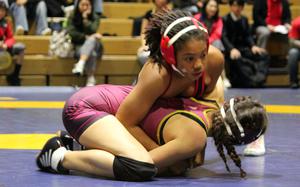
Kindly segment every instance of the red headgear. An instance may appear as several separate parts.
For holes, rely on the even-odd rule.
[[[160,45],[161,54],[168,64],[172,65],[172,67],[175,67],[176,65],[176,60],[174,48],[173,44],[175,43],[177,39],[178,39],[184,34],[192,30],[199,29],[207,33],[209,33],[207,31],[195,18],[191,17],[182,17],[178,19],[177,19],[170,24],[166,29],[162,37]],[[187,27],[181,30],[171,38],[169,38],[167,34],[168,34],[171,29],[176,25],[180,23],[189,20],[193,21],[194,24]]]

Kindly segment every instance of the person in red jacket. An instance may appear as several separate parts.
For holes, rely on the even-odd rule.
[[[290,47],[288,55],[289,74],[290,76],[290,87],[294,89],[295,89],[299,88],[298,69],[298,65],[300,58],[300,16],[299,16],[293,20],[292,23],[291,29],[289,33]]]
[[[18,43],[17,44],[15,40],[13,34],[12,26],[11,22],[7,20],[8,6],[4,3],[6,2],[1,1],[0,4],[0,51],[7,51],[15,58],[13,58],[15,62],[15,68],[13,72],[9,75],[6,78],[9,85],[16,86],[20,85],[20,80],[19,75],[23,61],[24,57],[24,51],[25,47],[24,44]]]

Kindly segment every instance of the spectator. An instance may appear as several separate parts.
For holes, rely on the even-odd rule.
[[[257,45],[263,48],[266,48],[266,45],[269,37],[272,32],[274,32],[275,27],[279,25],[284,25],[288,31],[290,28],[291,14],[288,1],[286,0],[254,0],[253,3],[253,10],[254,30],[257,36]]]
[[[144,34],[146,30],[146,26],[147,26],[149,22],[152,17],[152,14],[163,9],[168,9],[168,7],[167,6],[170,1],[171,0],[152,0],[152,1],[154,4],[154,8],[151,10],[147,11],[145,15],[143,16],[141,30],[141,45],[137,51],[138,61],[141,65],[144,65],[146,62],[150,53],[150,51],[148,51],[148,47],[146,45],[145,36]]]
[[[85,72],[83,71],[86,70],[87,78],[86,86],[90,86],[95,85],[96,81],[94,75],[98,59],[101,58],[103,52],[103,48],[100,40],[102,36],[97,32],[99,25],[99,19],[97,15],[93,14],[93,8],[92,0],[79,0],[75,7],[73,14],[69,17],[67,25],[67,29],[72,39],[72,42],[75,46],[75,56],[80,59],[74,66],[72,71],[74,74],[81,75]]]
[[[300,17],[298,17],[293,20],[291,28],[289,35],[291,47],[289,50],[288,56],[288,60],[290,79],[290,87],[294,89],[295,89],[299,88],[298,71],[298,62],[300,59]]]
[[[249,31],[249,26],[247,17],[242,15],[242,11],[244,7],[244,0],[229,0],[230,9],[230,13],[229,13],[223,17],[223,25],[222,40],[224,44],[225,48],[226,72],[229,79],[231,83],[232,87],[262,87],[265,81],[268,67],[268,55],[265,54],[265,50],[261,48],[254,45],[254,41]]]
[[[215,0],[205,0],[203,4],[203,7],[201,13],[196,14],[194,17],[203,24],[204,24],[208,31],[209,35],[209,43],[222,51],[224,51],[224,47],[222,42],[221,40],[223,25],[222,19],[219,15],[219,5],[217,1]]]
[[[7,5],[4,1],[0,1],[0,51],[7,51],[14,57],[15,67],[14,72],[9,75],[6,78],[9,85],[15,86],[19,86],[20,84],[20,80],[19,75],[23,61],[24,57],[24,51],[25,47],[23,44],[19,43],[15,43],[15,41],[13,35],[12,25],[10,21],[8,21],[6,17],[9,10]]]

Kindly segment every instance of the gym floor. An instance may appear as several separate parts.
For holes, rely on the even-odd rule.
[[[265,136],[266,146],[266,155],[259,157],[243,157],[242,152],[244,147],[237,147],[237,151],[240,155],[242,160],[242,167],[248,174],[246,179],[239,178],[239,169],[229,160],[229,166],[231,169],[231,173],[227,172],[224,165],[215,148],[212,139],[209,137],[206,153],[205,164],[201,167],[191,170],[185,177],[167,178],[156,178],[152,181],[148,182],[129,182],[115,181],[77,173],[70,175],[60,175],[40,172],[35,163],[35,156],[48,138],[52,136],[59,129],[63,129],[61,114],[64,101],[77,90],[71,87],[0,87],[0,187],[51,187],[86,186],[90,187],[103,186],[178,186],[190,186],[209,187],[213,186],[232,187],[261,187],[270,186],[275,187],[279,186],[298,187],[300,180],[300,143],[299,139],[300,133],[300,90],[282,89],[275,88],[261,89],[228,89],[225,94],[227,99],[239,95],[250,95],[259,100],[266,105],[269,117],[269,128]]]

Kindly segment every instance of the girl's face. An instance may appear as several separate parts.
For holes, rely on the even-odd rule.
[[[184,73],[185,78],[192,79],[190,80],[195,80],[199,79],[205,69],[206,64],[207,60],[207,56],[208,52],[207,45],[206,41],[202,40],[191,39],[186,42],[183,46],[181,50],[177,51],[176,58],[177,63],[177,67],[180,71]]]
[[[91,10],[91,4],[89,0],[81,0],[78,5],[79,9],[79,10],[81,13],[87,11],[87,10]]]
[[[205,10],[208,17],[209,18],[213,17],[217,12],[218,8],[217,2],[214,0],[210,0],[207,5]]]
[[[0,8],[0,19],[4,18],[6,15],[6,10],[2,8]]]

